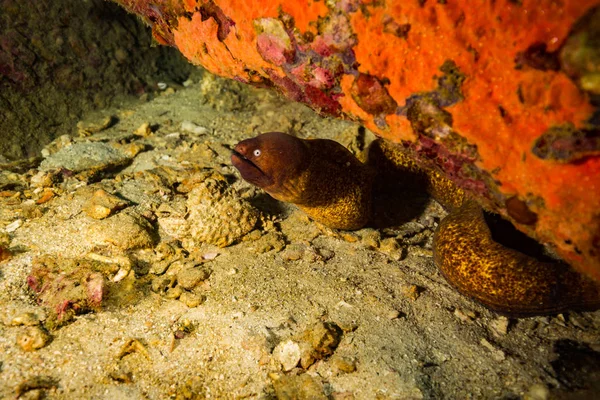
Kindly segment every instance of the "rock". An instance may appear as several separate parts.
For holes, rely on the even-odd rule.
[[[177,282],[183,289],[191,290],[199,284],[204,281],[210,276],[210,272],[208,269],[196,266],[192,266],[183,269],[177,273]]]
[[[107,277],[116,273],[119,269],[118,264],[98,262],[86,259],[68,259],[60,257],[44,256],[33,259],[31,274],[27,278],[27,284],[34,294],[39,304],[47,308],[49,313],[44,325],[50,329],[54,329],[68,322],[76,315],[87,312],[98,310],[104,301],[107,290],[107,285],[112,284]]]
[[[48,156],[40,165],[40,171],[47,171],[53,169],[66,169],[76,173],[92,170],[93,171],[102,171],[119,168],[125,166],[131,161],[130,157],[114,147],[108,144],[100,142],[81,142],[61,149],[55,153]]]
[[[89,136],[95,133],[100,132],[114,125],[119,120],[113,116],[108,116],[97,122],[92,122],[80,121],[77,123],[77,127],[79,135],[83,137]]]
[[[414,301],[416,301],[420,295],[420,294],[422,290],[416,285],[410,285],[404,292],[405,296],[410,299]]]
[[[300,344],[301,352],[301,364],[302,368],[306,369],[316,361],[332,355],[341,340],[342,334],[342,330],[336,325],[332,323],[327,323],[320,322],[303,332],[297,340]]]
[[[281,254],[282,259],[289,261],[295,261],[300,259],[303,257],[306,247],[307,246],[302,244],[296,243],[288,245],[285,249]]]
[[[237,241],[253,229],[259,217],[259,212],[236,193],[227,183],[224,177],[217,173],[204,174],[199,183],[189,192],[187,204],[189,215],[187,219],[190,227],[190,234],[197,242],[208,243],[221,247],[225,247]]]
[[[196,124],[190,121],[183,121],[181,124],[181,130],[187,132],[193,133],[197,135],[202,135],[209,134],[210,130],[202,126]]]
[[[39,324],[40,323],[40,319],[39,318],[35,313],[31,312],[26,312],[18,315],[14,317],[11,321],[11,325],[16,326],[24,325],[27,326],[34,326]]]
[[[16,342],[22,350],[29,352],[45,347],[51,340],[53,338],[51,336],[46,330],[39,326],[30,326],[20,332],[17,336]]]
[[[506,335],[508,330],[509,324],[510,322],[508,318],[504,316],[501,316],[490,322],[490,326],[495,334],[499,336],[504,335]]]
[[[345,357],[333,356],[331,360],[332,367],[335,372],[347,373],[351,373],[356,371],[356,361]]]
[[[88,200],[84,206],[84,210],[87,215],[95,219],[103,219],[113,214],[118,210],[125,208],[128,204],[126,201],[114,195],[110,194],[103,189],[99,189],[93,193],[92,197]]]
[[[139,135],[137,136],[148,137],[152,133],[152,129],[149,122],[143,122],[134,132],[134,134]]]
[[[483,337],[480,341],[481,345],[488,349],[492,353],[492,357],[497,361],[501,361],[505,360],[506,356],[505,352],[500,349],[497,348],[487,340]]]
[[[267,233],[254,242],[252,246],[253,251],[260,254],[268,252],[273,250],[277,252],[282,251],[285,247],[285,241],[282,234],[279,232],[272,231]]]
[[[45,171],[40,171],[31,178],[31,186],[38,188],[42,188],[51,187],[62,181],[62,175],[59,170],[49,170]]]
[[[274,374],[270,374],[277,399],[280,400],[325,400],[328,398],[324,393],[322,383],[315,378],[307,374],[286,376],[287,375]]]
[[[289,371],[296,367],[300,361],[301,356],[301,352],[299,344],[292,340],[285,340],[277,345],[273,351],[273,357],[281,364],[283,371]]]
[[[101,220],[87,228],[83,233],[89,241],[94,243],[99,246],[115,246],[123,250],[152,247],[156,239],[153,226],[143,217],[133,212],[129,213],[125,211],[105,219]]]
[[[179,298],[179,302],[180,301],[186,305],[186,306],[191,308],[196,307],[206,301],[206,296],[186,291],[184,291]]]

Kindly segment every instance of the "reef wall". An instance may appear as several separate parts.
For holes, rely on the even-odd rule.
[[[470,191],[486,208],[501,213],[521,230],[543,242],[554,244],[559,254],[582,271],[600,279],[600,47],[600,0],[500,0],[488,2],[427,0],[396,1],[314,0],[240,2],[233,0],[115,0],[129,10],[141,16],[152,26],[154,38],[160,43],[178,48],[189,60],[217,74],[256,85],[275,87],[288,97],[305,103],[324,114],[359,121],[380,136],[409,148],[425,167],[440,168],[460,186]]]

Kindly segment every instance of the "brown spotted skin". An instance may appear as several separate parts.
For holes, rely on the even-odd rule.
[[[449,210],[449,215],[441,221],[434,238],[434,261],[447,281],[461,293],[500,313],[512,316],[528,316],[560,313],[569,310],[595,310],[600,308],[600,284],[582,275],[566,264],[559,262],[544,262],[501,244],[495,241],[484,217],[482,208],[451,181],[435,170],[420,168],[400,145],[379,141],[373,144],[370,153],[383,157],[400,170],[419,175],[428,192]]]
[[[313,219],[331,228],[350,230],[362,228],[369,221],[371,214],[371,190],[374,172],[354,157],[351,152],[337,142],[324,139],[304,140],[280,132],[270,132],[242,141],[235,147],[232,162],[246,180],[260,187],[276,199],[295,204]]]
[[[593,310],[600,307],[600,286],[590,279],[578,273],[566,264],[555,262],[544,262],[513,249],[504,246],[493,240],[490,230],[484,218],[482,209],[475,201],[466,201],[441,221],[434,238],[434,261],[447,280],[461,293],[471,297],[488,307],[499,312],[513,316],[523,316],[559,313],[568,310]]]
[[[397,169],[419,176],[419,180],[431,195],[449,210],[450,214],[441,222],[434,238],[434,258],[436,264],[450,284],[463,294],[498,312],[513,316],[526,316],[559,313],[570,309],[591,310],[600,308],[600,284],[581,275],[565,264],[557,262],[543,262],[494,241],[480,206],[468,198],[465,192],[438,171],[420,168],[406,152],[402,146],[377,140],[371,147],[368,161],[381,171],[378,159],[383,158]],[[262,188],[278,200],[294,203],[315,220],[333,228],[351,230],[363,227],[371,216],[372,169],[359,161],[346,149],[336,142],[322,139],[304,140],[281,133],[272,132],[238,143],[232,156],[232,162],[246,180]],[[260,155],[253,156],[258,148]]]

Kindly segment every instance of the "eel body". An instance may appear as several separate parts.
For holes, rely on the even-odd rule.
[[[293,203],[315,220],[331,228],[349,230],[358,229],[366,225],[370,218],[372,203],[371,197],[373,176],[373,170],[358,160],[344,147],[335,141],[324,139],[303,140],[280,132],[271,132],[240,142],[235,148],[231,158],[232,162],[245,180],[261,188],[277,200]]]
[[[434,237],[434,261],[448,282],[461,293],[500,313],[515,316],[527,316],[557,313],[572,309],[581,310],[594,310],[600,308],[600,284],[574,270],[560,261],[543,261],[497,242],[492,235],[480,206],[450,180],[436,170],[420,168],[404,151],[402,146],[380,140],[374,142],[369,152],[369,165],[363,164],[339,143],[324,139],[303,140],[283,133],[272,132],[239,142],[232,155],[232,162],[245,180],[263,189],[276,199],[295,204],[315,220],[332,228],[351,230],[364,227],[371,218],[374,174],[374,166],[383,158],[387,164],[401,171],[418,175],[428,192],[449,211],[449,215],[441,221]]]

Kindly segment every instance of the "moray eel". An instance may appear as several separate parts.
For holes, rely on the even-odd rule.
[[[429,193],[450,212],[440,223],[434,237],[434,261],[448,282],[461,293],[500,313],[512,316],[527,316],[559,313],[568,310],[594,310],[600,308],[600,284],[580,274],[569,266],[559,261],[545,262],[495,241],[484,217],[484,210],[461,189],[436,170],[420,168],[403,150],[403,146],[379,140],[370,145],[368,165],[362,163],[344,147],[335,141],[322,139],[304,140],[280,132],[272,132],[239,142],[230,159],[245,180],[263,189],[276,199],[295,204],[315,220],[332,228],[351,230],[365,226],[371,219],[374,171],[388,170],[390,165],[400,171],[417,175]],[[382,167],[381,160],[385,160],[386,166]]]
[[[261,188],[277,200],[293,203],[316,221],[334,229],[352,230],[362,228],[369,220],[372,206],[371,195],[374,174],[372,169],[358,160],[344,147],[335,141],[323,139],[304,140],[279,132],[270,132],[238,143],[230,159],[245,180]]]

